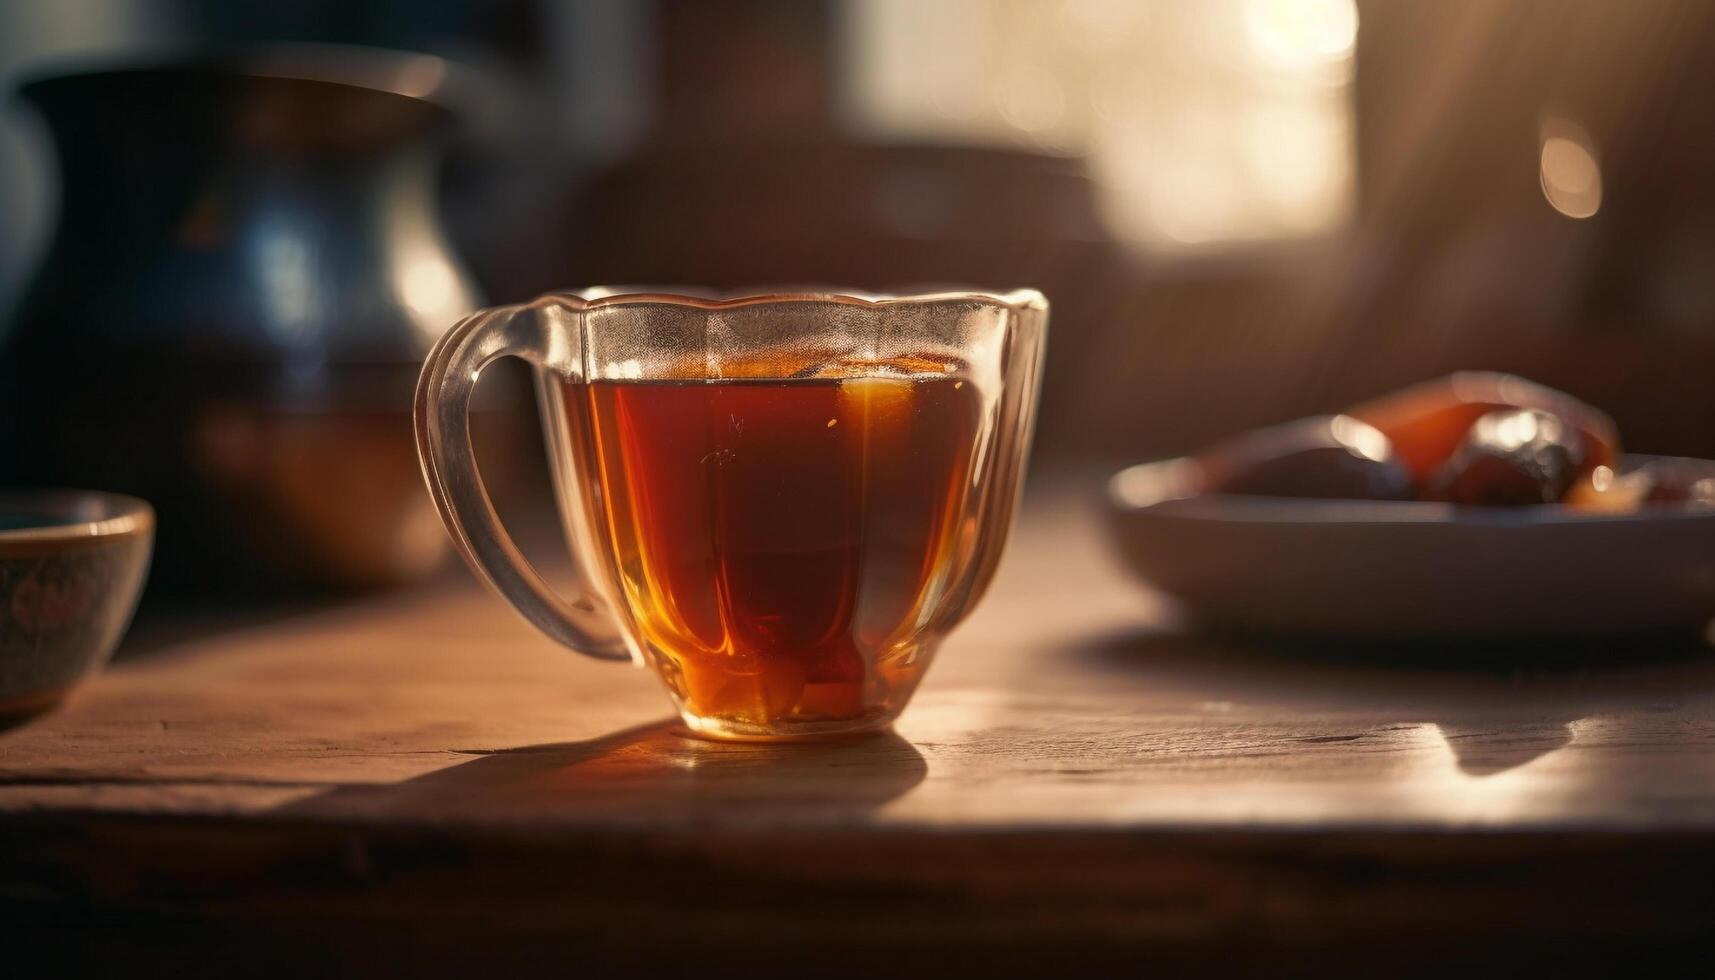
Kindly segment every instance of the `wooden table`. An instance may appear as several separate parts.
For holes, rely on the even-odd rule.
[[[1170,609],[1125,578],[1107,555],[1090,485],[1034,498],[996,586],[975,618],[953,637],[894,735],[811,747],[713,744],[681,736],[652,675],[566,654],[466,581],[178,642],[116,664],[64,710],[0,738],[0,937],[88,965],[173,964],[175,972],[460,973],[493,968],[688,966],[721,975],[773,967],[857,976],[984,964],[989,973],[1220,963],[1287,973],[1413,972],[1462,960],[1577,970],[1616,957],[1699,951],[1715,904],[1715,660],[1698,649],[1630,648],[1471,650],[1285,648],[1176,634]]]

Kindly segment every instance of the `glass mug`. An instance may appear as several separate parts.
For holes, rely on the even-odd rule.
[[[891,296],[805,292],[717,299],[669,293],[590,290],[548,294],[530,303],[481,311],[450,329],[429,355],[417,387],[414,411],[418,449],[428,488],[459,551],[477,573],[545,634],[578,652],[653,667],[691,730],[716,738],[776,740],[882,730],[903,710],[944,636],[969,613],[993,576],[1013,515],[1031,436],[1046,333],[1048,303],[1038,291]],[[532,363],[558,502],[578,574],[575,597],[551,591],[510,540],[487,498],[473,459],[468,410],[478,374],[505,355]]]

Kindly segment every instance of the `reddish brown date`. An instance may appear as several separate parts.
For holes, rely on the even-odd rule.
[[[1213,449],[1201,458],[1205,490],[1218,493],[1301,498],[1395,500],[1412,497],[1412,478],[1395,458],[1389,440],[1373,427],[1344,415],[1305,419],[1249,433]]]
[[[1476,420],[1452,455],[1429,484],[1428,497],[1461,505],[1503,507],[1538,505],[1559,502],[1582,472],[1589,455],[1587,442],[1577,429],[1555,414],[1532,410],[1512,410],[1487,413]]]
[[[1476,420],[1490,412],[1511,409],[1530,409],[1558,416],[1583,438],[1586,448],[1585,470],[1615,463],[1621,448],[1616,424],[1602,411],[1569,395],[1513,375],[1490,372],[1461,372],[1392,393],[1348,410],[1348,414],[1378,428],[1390,440],[1400,460],[1418,481],[1430,481],[1463,442]]]
[[[1657,460],[1644,469],[1649,486],[1642,499],[1645,505],[1679,505],[1700,509],[1715,508],[1715,467],[1703,461],[1689,460]]]

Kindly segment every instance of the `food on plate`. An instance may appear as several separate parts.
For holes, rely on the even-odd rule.
[[[1468,429],[1463,439],[1427,484],[1424,495],[1431,499],[1476,506],[1521,506],[1559,502],[1580,475],[1589,453],[1584,436],[1557,415],[1530,409],[1492,411],[1478,418]]]
[[[1205,491],[1234,494],[1313,498],[1412,499],[1413,479],[1395,457],[1387,438],[1374,428],[1347,415],[1310,418],[1250,432],[1211,450],[1199,458]]]
[[[1607,466],[1599,466],[1584,480],[1574,485],[1563,500],[1567,506],[1592,513],[1627,513],[1651,507],[1681,507],[1693,509],[1715,509],[1715,462],[1687,459],[1657,459],[1630,471],[1619,473]]]
[[[1558,416],[1584,437],[1587,447],[1586,470],[1601,465],[1613,466],[1621,449],[1617,426],[1604,412],[1567,394],[1514,375],[1491,372],[1459,372],[1443,378],[1419,384],[1356,406],[1345,413],[1374,426],[1390,439],[1399,458],[1417,481],[1429,481],[1460,445],[1475,422],[1490,412],[1507,409],[1530,409]]]
[[[1557,505],[1592,514],[1623,514],[1656,507],[1715,509],[1715,461],[1661,458],[1623,466],[1618,428],[1604,412],[1567,394],[1515,376],[1488,372],[1461,372],[1367,402],[1343,414],[1304,419],[1246,433],[1210,449],[1185,464],[1194,467],[1201,492],[1295,498],[1440,501],[1462,506],[1507,507]]]
[[[1715,507],[1715,465],[1704,461],[1684,459],[1680,460],[1658,460],[1643,468],[1641,473],[1645,475],[1649,484],[1643,499],[1644,504],[1686,504],[1704,508]]]

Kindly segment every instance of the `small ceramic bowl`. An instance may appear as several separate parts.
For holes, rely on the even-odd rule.
[[[155,514],[147,503],[129,496],[83,491],[0,491],[0,726],[53,708],[81,679],[94,673],[109,659],[134,612],[147,571],[154,534]]]

